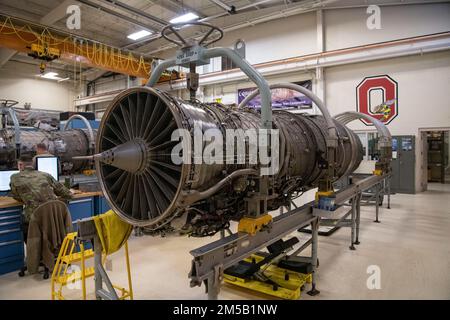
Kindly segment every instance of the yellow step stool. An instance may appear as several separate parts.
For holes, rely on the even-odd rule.
[[[66,300],[62,292],[64,287],[81,280],[82,286],[82,299],[86,301],[86,279],[95,276],[95,267],[86,267],[86,260],[94,258],[94,251],[90,249],[85,250],[82,242],[78,243],[79,251],[77,251],[77,242],[76,240],[77,232],[67,234],[63,242],[58,257],[53,270],[51,280],[51,300]],[[128,243],[125,242],[124,247],[127,267],[129,286],[128,290],[118,286],[112,286],[119,291],[120,293],[119,299],[123,300],[127,298],[133,299],[128,251]],[[80,263],[81,270],[72,272],[70,267],[76,263]],[[102,260],[102,264],[105,261],[106,255],[103,255]]]

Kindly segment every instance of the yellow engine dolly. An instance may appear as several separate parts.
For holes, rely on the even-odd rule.
[[[254,235],[264,227],[268,225],[272,222],[272,216],[268,214],[265,214],[261,216],[256,218],[249,217],[245,217],[243,218],[239,221],[238,230],[239,232],[243,232],[252,235]]]
[[[288,270],[274,265],[270,265],[265,269],[264,273],[271,281],[277,284],[277,287],[272,284],[256,280],[251,280],[239,277],[235,275],[224,273],[224,282],[238,287],[261,293],[282,299],[289,300],[296,300],[300,298],[301,292],[306,283],[312,283],[312,274],[305,274]],[[254,261],[259,262],[265,258],[257,254],[253,254],[252,256],[244,260],[248,262]]]

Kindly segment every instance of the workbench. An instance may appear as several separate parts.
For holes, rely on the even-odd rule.
[[[21,202],[17,201],[11,197],[4,196],[0,196],[0,275],[18,270],[24,265],[24,248],[22,224],[22,212],[23,206]],[[78,229],[75,221],[103,213],[110,209],[101,191],[98,192],[77,193],[73,195],[73,200],[69,202],[68,206],[72,219],[74,232]]]

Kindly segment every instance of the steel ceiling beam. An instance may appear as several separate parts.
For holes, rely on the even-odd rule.
[[[122,14],[103,6],[94,3],[88,0],[77,0],[78,2],[83,4],[87,6],[104,12],[121,19],[135,25],[152,32],[156,32],[155,28],[151,27],[132,18]]]
[[[65,0],[65,1],[56,6],[56,7],[41,18],[39,22],[42,24],[47,25],[52,25],[64,18],[67,14],[67,8],[71,5],[76,4],[76,0]]]
[[[121,8],[152,21],[159,25],[160,27],[164,27],[170,23],[166,21],[150,14],[142,10],[140,10],[134,7],[120,1],[112,0],[103,0],[107,3],[117,7]]]
[[[198,10],[184,3],[180,3],[179,1],[175,0],[160,0],[159,2],[158,0],[158,5],[168,10],[177,14],[188,12],[191,12],[195,14],[200,17],[205,17],[205,14]]]
[[[231,5],[231,6],[225,3],[220,0],[208,0],[211,2],[215,4],[222,9],[229,13],[235,13],[236,11],[236,10],[235,6]]]
[[[17,52],[18,51],[6,48],[0,48],[0,67],[1,67],[9,61]]]
[[[120,61],[130,59],[127,52],[121,53],[121,52],[109,50],[104,52],[104,59],[95,59],[95,55],[98,49],[94,45],[89,43],[83,44],[81,53],[77,43],[74,43],[72,38],[61,32],[61,36],[55,37],[48,41],[48,46],[60,51],[60,59],[64,61],[81,63],[85,66],[97,68],[143,78],[147,78],[151,69],[151,61],[144,61],[145,67],[142,67],[139,56],[133,55],[134,59],[126,60],[130,62],[125,64],[121,63],[114,63],[114,61]],[[14,28],[11,26],[5,25],[0,36],[0,42],[3,47],[28,54],[31,53],[30,44],[35,43],[40,43],[40,39],[38,35],[42,32],[41,28],[31,29],[33,30]]]

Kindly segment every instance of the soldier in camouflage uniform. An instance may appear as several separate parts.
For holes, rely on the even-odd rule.
[[[62,184],[55,180],[50,174],[38,171],[33,168],[31,156],[22,156],[18,163],[20,172],[11,176],[11,191],[14,198],[15,199],[22,202],[25,206],[23,213],[23,228],[25,235],[25,241],[29,221],[34,210],[40,205],[50,200],[68,200],[72,199],[71,192]]]

